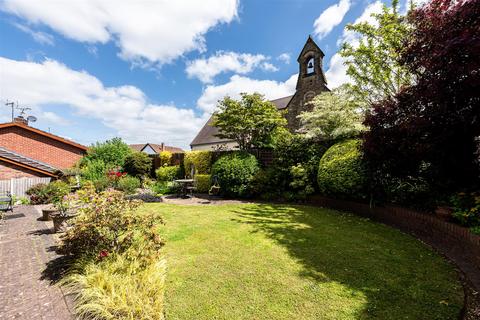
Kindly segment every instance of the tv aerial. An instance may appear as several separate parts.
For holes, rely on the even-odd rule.
[[[29,122],[35,122],[37,121],[37,117],[33,116],[28,116],[26,120]]]
[[[30,110],[32,109],[29,107],[21,107],[17,105],[16,109],[19,110],[20,110],[20,114],[19,116],[23,118],[25,118],[24,115],[25,117],[26,113],[25,111]]]

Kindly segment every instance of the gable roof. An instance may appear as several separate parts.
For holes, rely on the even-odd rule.
[[[130,144],[129,146],[133,149],[137,151],[142,151],[146,146],[150,146],[156,153],[159,153],[163,151],[168,151],[172,153],[183,153],[184,151],[183,149],[176,147],[164,145],[163,144],[143,143],[145,144]]]
[[[301,59],[305,52],[305,51],[314,49],[320,52],[321,56],[324,57],[325,55],[323,51],[321,49],[312,38],[310,34],[296,61],[300,62]]]
[[[222,139],[216,136],[219,132],[219,129],[213,125],[213,114],[202,128],[197,135],[190,144],[191,146],[207,144],[220,143],[224,143],[229,142],[234,140]],[[293,95],[273,100],[269,100],[277,107],[278,110],[282,110],[286,108],[291,99],[292,99]]]
[[[50,165],[40,161],[29,158],[12,151],[8,150],[4,148],[0,147],[0,160],[11,163],[18,166],[22,167],[54,177],[58,176],[58,172],[62,171]]]
[[[67,144],[82,150],[85,151],[88,149],[86,146],[82,145],[70,140],[61,137],[39,129],[31,127],[31,126],[17,122],[11,122],[7,123],[4,123],[0,124],[0,129],[3,128],[16,127],[41,135],[60,142]]]

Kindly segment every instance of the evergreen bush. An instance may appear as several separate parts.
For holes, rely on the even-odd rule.
[[[318,174],[318,184],[320,192],[329,195],[338,195],[353,198],[365,198],[364,190],[366,178],[360,150],[361,142],[355,139],[351,139],[336,144],[329,148],[322,157],[319,163]]]
[[[256,174],[259,170],[258,161],[253,155],[242,152],[238,152],[225,155],[216,161],[212,168],[212,175],[217,176],[221,189],[221,193],[227,196],[238,197],[249,197],[252,193],[252,182]]]

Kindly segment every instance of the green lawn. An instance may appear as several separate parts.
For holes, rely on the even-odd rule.
[[[210,206],[184,206],[160,204],[146,204],[144,210],[153,210],[165,217],[166,225],[162,228],[167,241],[165,249],[168,265],[166,304],[168,319],[413,319],[457,319],[462,306],[463,292],[454,269],[445,260],[418,241],[389,227],[351,215],[331,210],[302,206],[254,204]]]

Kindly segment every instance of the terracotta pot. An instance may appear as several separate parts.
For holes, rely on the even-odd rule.
[[[42,220],[45,221],[51,221],[52,219],[51,215],[54,215],[59,212],[58,211],[57,209],[49,208],[45,208],[47,209],[42,209]]]
[[[440,206],[436,208],[435,212],[436,216],[442,220],[447,221],[449,221],[452,216],[453,210],[451,207],[444,206]]]

